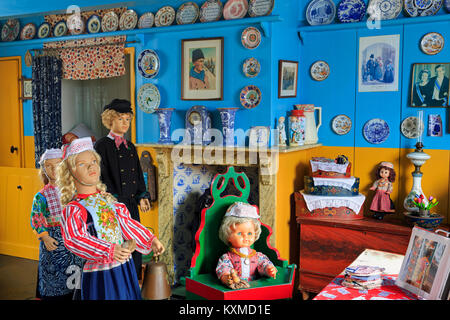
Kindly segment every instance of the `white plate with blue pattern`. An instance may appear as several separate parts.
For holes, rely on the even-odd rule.
[[[366,6],[363,0],[342,0],[339,4],[337,10],[337,16],[339,21],[343,23],[347,23],[358,22],[362,21],[366,13]]]
[[[367,8],[367,12],[372,19],[381,20],[387,20],[396,19],[402,11],[403,5],[402,0],[370,0],[369,4]]]
[[[443,5],[444,0],[404,0],[404,10],[408,16],[414,17],[419,16],[426,16],[435,15]]]
[[[323,25],[330,24],[334,20],[336,13],[336,7],[333,1],[329,0],[312,0],[308,5],[306,11],[306,19],[310,25]]]
[[[366,122],[363,128],[363,134],[365,139],[370,143],[375,144],[379,144],[385,142],[390,134],[390,130],[388,125],[386,121],[378,118],[374,118]]]

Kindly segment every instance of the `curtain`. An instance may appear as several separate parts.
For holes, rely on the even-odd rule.
[[[37,169],[39,166],[39,160],[41,155],[46,149],[53,148],[61,148],[61,95],[62,63],[60,59],[50,56],[37,56],[33,58],[32,71],[33,112],[35,145],[35,164]]]

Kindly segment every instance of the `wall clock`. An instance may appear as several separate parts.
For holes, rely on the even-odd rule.
[[[191,144],[200,145],[208,145],[211,141],[209,129],[211,129],[211,116],[205,106],[196,105],[190,108],[187,112],[185,118],[185,126],[186,130],[185,135],[185,141]]]

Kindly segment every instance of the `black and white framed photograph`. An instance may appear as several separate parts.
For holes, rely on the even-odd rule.
[[[449,85],[450,69],[450,63],[415,63],[413,67],[411,78],[411,98],[410,105],[413,107],[447,107],[449,103],[450,83]]]

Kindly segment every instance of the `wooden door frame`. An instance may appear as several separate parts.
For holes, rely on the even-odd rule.
[[[124,49],[124,53],[128,55],[129,55],[130,61],[129,59],[130,65],[129,75],[130,79],[130,97],[131,107],[133,111],[133,117],[131,125],[131,142],[136,145],[136,117],[135,94],[135,81],[136,83],[135,74],[135,48],[133,47],[127,47],[125,48]]]
[[[20,160],[20,168],[24,167],[25,152],[24,147],[25,147],[24,136],[23,112],[23,100],[19,98],[23,95],[22,90],[21,82],[22,74],[22,66],[21,68],[22,57],[20,56],[11,56],[9,57],[0,57],[0,61],[6,61],[10,60],[17,61],[18,63],[18,72],[19,76],[17,80],[18,85],[19,89],[19,94],[17,98],[19,102],[18,107],[19,105],[19,133],[20,131],[19,144],[20,152],[19,156]]]

